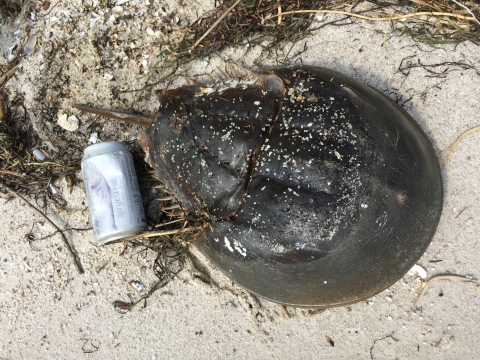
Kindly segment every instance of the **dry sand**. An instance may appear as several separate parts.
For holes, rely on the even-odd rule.
[[[480,357],[480,293],[476,284],[444,281],[433,283],[415,312],[411,309],[423,285],[415,276],[407,275],[385,291],[368,300],[354,305],[317,312],[306,309],[287,308],[256,298],[237,287],[223,275],[207,264],[208,279],[190,264],[175,280],[149,298],[146,307],[138,306],[123,316],[113,310],[112,301],[136,299],[141,295],[128,284],[136,279],[149,287],[156,281],[151,269],[151,257],[143,258],[129,252],[122,254],[123,245],[95,247],[91,231],[66,231],[83,261],[86,273],[79,275],[58,234],[30,244],[23,237],[33,229],[38,239],[54,233],[54,229],[19,201],[1,199],[0,281],[0,359],[54,359],[87,358],[93,359],[236,358],[435,359],[475,359]],[[113,10],[86,2],[67,0],[53,3],[48,11],[37,11],[32,27],[0,17],[0,65],[4,65],[13,45],[21,50],[30,35],[38,37],[35,55],[26,56],[17,51],[21,66],[5,87],[10,97],[24,96],[28,113],[44,142],[46,152],[53,154],[70,139],[83,138],[86,146],[91,130],[85,127],[90,119],[70,109],[72,101],[119,109],[119,103],[111,89],[136,89],[145,81],[138,76],[153,65],[159,53],[159,40],[174,36],[175,26],[188,24],[213,4],[187,0],[182,7],[170,2],[131,0]],[[480,52],[478,46],[468,42],[457,45],[431,46],[417,43],[405,36],[394,36],[389,23],[356,21],[353,25],[322,28],[306,40],[307,51],[290,60],[331,68],[345,73],[399,100],[428,135],[438,153],[449,146],[461,133],[479,124]],[[480,194],[479,190],[480,168],[480,131],[465,138],[454,151],[449,168],[443,166],[445,193],[444,209],[438,230],[428,250],[418,262],[427,272],[427,277],[448,273],[479,279],[480,275]],[[88,226],[84,193],[81,183],[70,194],[63,185],[69,211],[58,214],[50,207],[47,214],[62,227],[84,228]],[[440,78],[420,67],[412,69],[407,77],[398,69],[406,56],[414,64],[435,64],[447,62],[463,62],[473,65],[474,69],[463,69],[453,65],[430,69],[437,71],[449,70]],[[100,140],[129,139],[138,130],[127,126],[112,129],[101,123],[97,126]],[[60,108],[79,117],[81,129],[70,134],[56,125],[56,110]],[[225,50],[222,56],[251,66],[261,52],[253,47],[245,57],[245,48]],[[188,65],[183,71],[188,75],[212,71],[223,64],[218,57]],[[151,93],[135,107],[146,112],[153,112],[158,104]],[[121,43],[109,44],[103,37],[116,34]],[[271,56],[261,64],[275,64],[275,58]],[[291,54],[305,46],[303,42],[296,45]],[[173,30],[169,35],[161,35],[169,27]],[[319,22],[334,18],[328,15]]]

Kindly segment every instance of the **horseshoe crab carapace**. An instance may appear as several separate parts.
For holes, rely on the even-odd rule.
[[[405,111],[383,94],[349,77],[332,70],[310,66],[271,68],[266,74],[255,75],[253,80],[223,85],[198,84],[159,92],[160,106],[155,116],[146,120],[147,129],[137,136],[150,164],[184,208],[195,214],[200,208],[209,216],[211,224],[194,244],[211,262],[241,286],[262,297],[287,305],[328,307],[349,304],[368,298],[390,286],[405,274],[423,254],[433,237],[441,215],[443,194],[440,167],[436,156],[424,132]]]

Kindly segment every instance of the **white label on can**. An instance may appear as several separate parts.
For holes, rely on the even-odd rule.
[[[112,234],[117,234],[137,228],[141,228],[146,225],[145,215],[131,154],[124,151],[116,151],[109,153],[95,156],[82,161],[82,169],[87,196],[94,233],[98,241]]]

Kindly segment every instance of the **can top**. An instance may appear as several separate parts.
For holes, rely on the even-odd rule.
[[[87,158],[102,154],[103,154],[115,151],[127,151],[127,149],[125,145],[119,142],[115,141],[109,141],[107,142],[103,142],[88,146],[88,147],[84,149],[84,158]]]

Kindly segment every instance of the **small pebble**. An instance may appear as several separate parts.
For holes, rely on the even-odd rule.
[[[144,284],[139,281],[131,281],[130,284],[133,288],[139,292],[145,291],[145,287]]]
[[[45,160],[46,157],[45,156],[42,151],[38,149],[34,149],[33,152],[32,152],[36,159],[41,162]]]

